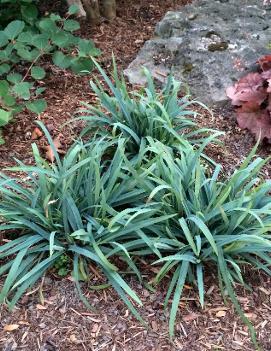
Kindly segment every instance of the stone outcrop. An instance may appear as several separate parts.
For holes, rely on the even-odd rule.
[[[262,0],[196,0],[192,4],[182,7],[178,12],[168,12],[162,21],[157,25],[154,38],[146,42],[136,58],[129,66],[125,73],[132,84],[144,85],[145,79],[141,66],[146,66],[159,81],[164,82],[166,76],[172,71],[175,78],[188,85],[192,96],[200,101],[209,104],[221,104],[228,100],[224,90],[240,77],[249,71],[255,69],[255,64],[258,58],[271,52],[269,46],[271,42],[271,5],[265,6]]]

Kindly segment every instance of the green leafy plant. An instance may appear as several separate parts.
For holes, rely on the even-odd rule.
[[[69,257],[65,254],[63,255],[61,255],[56,261],[54,265],[54,267],[56,270],[58,275],[61,276],[66,276],[69,274],[70,270],[70,264],[69,266],[70,261]]]
[[[6,123],[7,125],[10,119],[11,115],[12,114],[8,111],[6,111],[2,109],[0,109],[0,128],[6,125]],[[4,138],[3,140],[1,129],[0,130],[0,144],[1,146],[4,142]]]
[[[159,237],[159,224],[170,217],[159,214],[159,204],[149,204],[142,200],[146,197],[144,190],[137,186],[138,181],[131,176],[128,168],[135,168],[124,158],[125,140],[119,139],[117,145],[101,140],[96,140],[88,144],[76,143],[61,161],[48,131],[40,124],[49,141],[55,156],[56,164],[51,166],[40,156],[34,144],[33,148],[36,166],[24,166],[19,161],[19,167],[11,169],[15,171],[24,172],[28,175],[24,180],[9,177],[1,173],[0,182],[0,232],[4,231],[7,239],[9,231],[13,233],[12,240],[0,246],[0,259],[7,259],[0,268],[0,275],[7,274],[0,296],[0,303],[7,301],[11,309],[24,292],[30,287],[48,270],[58,264],[63,256],[68,255],[73,263],[73,276],[79,292],[83,298],[80,289],[79,280],[89,278],[88,263],[96,264],[102,271],[109,282],[139,320],[141,318],[126,295],[140,305],[140,300],[118,272],[118,268],[112,260],[115,255],[126,263],[131,271],[141,279],[139,271],[129,253],[132,250],[139,250],[143,247],[144,253],[151,253],[157,249],[148,246],[151,237]],[[115,151],[111,160],[107,155],[113,146]]]
[[[33,25],[38,16],[38,9],[36,5],[38,1],[34,0],[0,0],[0,29],[2,29],[10,22],[16,19],[22,20],[32,25]]]
[[[264,164],[269,161],[258,158],[254,159],[257,145],[250,154],[228,180],[219,180],[221,165],[217,165],[215,169],[209,174],[200,161],[200,154],[195,152],[191,149],[181,150],[177,159],[170,150],[160,143],[154,141],[150,149],[158,155],[155,163],[156,169],[149,173],[148,183],[150,195],[149,199],[162,199],[164,206],[164,214],[173,214],[172,218],[168,222],[165,231],[168,235],[167,248],[160,250],[163,257],[154,263],[163,265],[155,279],[158,284],[169,272],[173,272],[165,301],[165,308],[168,304],[169,300],[173,295],[169,326],[170,334],[174,335],[174,324],[185,281],[195,282],[198,288],[200,304],[204,305],[204,268],[208,265],[212,265],[217,271],[218,280],[223,296],[228,295],[242,319],[248,325],[255,343],[255,334],[251,324],[242,311],[236,296],[234,286],[235,282],[247,287],[242,275],[242,266],[246,265],[251,269],[262,270],[271,276],[271,260],[270,256],[271,248],[271,200],[270,196],[271,182],[262,180],[259,173]]]
[[[142,142],[147,137],[151,137],[158,140],[171,147],[182,144],[185,148],[188,140],[192,145],[198,145],[206,141],[211,133],[213,139],[221,133],[215,133],[208,129],[198,128],[195,122],[197,114],[192,108],[192,104],[201,104],[197,102],[189,100],[188,96],[181,98],[177,97],[180,91],[180,83],[174,80],[170,75],[164,88],[160,92],[155,86],[154,81],[149,72],[145,70],[147,81],[147,87],[138,92],[136,91],[129,92],[123,76],[119,78],[116,67],[114,60],[113,82],[96,61],[95,64],[110,92],[105,91],[98,79],[90,82],[91,87],[99,99],[99,105],[96,107],[92,105],[85,104],[86,108],[80,111],[84,116],[80,117],[87,121],[87,125],[82,134],[97,133],[102,136],[109,135],[113,137],[121,135],[129,140],[127,147],[131,153],[136,154]]]
[[[93,64],[92,57],[100,54],[99,50],[95,47],[92,41],[75,36],[73,32],[80,28],[79,23],[69,17],[77,11],[76,7],[71,6],[67,15],[64,19],[54,13],[40,19],[29,10],[24,10],[23,20],[12,20],[0,33],[0,101],[1,105],[0,116],[0,127],[8,122],[13,114],[25,108],[37,114],[39,114],[46,109],[46,101],[40,97],[45,88],[38,83],[46,77],[46,72],[42,65],[45,58],[51,57],[53,64],[62,69],[70,69],[76,74],[83,74],[92,70]]]

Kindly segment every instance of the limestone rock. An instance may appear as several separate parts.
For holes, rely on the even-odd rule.
[[[268,48],[271,41],[271,5],[264,6],[262,0],[197,0],[175,12],[168,12],[162,21],[157,25],[154,38],[146,42],[136,58],[125,71],[131,83],[141,85],[145,83],[145,78],[141,67],[146,66],[159,81],[164,82],[167,75],[172,72],[175,78],[188,85],[193,97],[205,103],[218,105],[227,101],[225,89],[247,72],[255,69],[255,65],[258,58],[271,52]]]

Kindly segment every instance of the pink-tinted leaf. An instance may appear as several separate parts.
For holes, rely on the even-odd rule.
[[[266,90],[263,85],[265,79],[258,73],[250,73],[242,78],[233,86],[228,88],[226,91],[227,96],[232,100],[232,104],[236,106],[241,106],[243,102],[252,101],[256,103],[260,106],[266,98]]]
[[[235,86],[231,86],[226,89],[226,94],[232,101],[232,105],[237,106],[243,105],[242,104],[242,103],[238,98],[237,88],[237,84],[233,85]]]
[[[262,70],[262,71],[266,71],[271,69],[271,55],[266,55],[262,57],[256,62],[260,65],[260,66]]]
[[[257,139],[260,135],[262,139],[266,138],[270,140],[271,138],[271,117],[270,113],[271,112],[266,109],[264,109],[260,110],[260,109],[253,111],[254,110],[243,111],[241,107],[237,112],[237,120],[240,127],[241,128],[250,130],[256,137]]]
[[[271,79],[271,69],[266,71],[265,71],[261,73],[261,76],[266,80],[267,80]]]
[[[249,73],[238,81],[234,86],[230,87],[226,90],[227,95],[232,101],[232,105],[237,106],[237,120],[240,128],[247,129],[258,138],[267,139],[271,144],[271,55],[266,55],[257,61],[259,64],[262,71],[261,73]]]
[[[262,73],[262,76],[265,80],[267,84],[267,92],[270,93],[271,93],[271,69]]]

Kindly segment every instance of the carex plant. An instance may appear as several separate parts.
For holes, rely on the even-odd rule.
[[[97,78],[90,82],[90,86],[95,93],[98,99],[97,105],[83,104],[86,106],[80,112],[80,118],[86,120],[86,127],[83,131],[83,135],[97,133],[101,136],[114,137],[122,136],[128,140],[126,150],[132,154],[137,154],[142,141],[146,142],[146,138],[150,137],[157,140],[171,147],[182,144],[185,148],[187,142],[193,145],[199,145],[211,136],[215,139],[220,134],[222,134],[206,128],[199,128],[196,122],[197,112],[193,109],[193,105],[198,105],[206,109],[206,113],[210,113],[207,108],[199,102],[189,99],[189,94],[179,98],[181,88],[181,84],[170,75],[163,89],[158,89],[149,71],[144,68],[147,83],[146,86],[136,91],[129,91],[127,85],[123,76],[119,76],[114,59],[113,57],[113,69],[112,80],[94,59],[94,63],[102,78],[102,82]]]
[[[180,150],[177,156],[168,148],[156,141],[152,141],[151,146],[152,152],[156,154],[155,169],[149,170],[148,185],[150,194],[149,199],[159,199],[163,204],[164,214],[173,215],[166,223],[165,233],[167,234],[167,248],[159,250],[163,257],[153,263],[162,265],[155,282],[158,283],[171,272],[172,274],[165,300],[165,308],[172,296],[172,302],[169,325],[170,334],[173,335],[176,316],[185,281],[197,284],[200,304],[204,305],[204,269],[210,265],[216,269],[218,281],[223,297],[229,296],[242,320],[248,325],[254,342],[256,342],[255,333],[251,324],[244,314],[238,302],[235,292],[235,283],[249,288],[242,276],[242,267],[246,266],[253,270],[261,270],[270,275],[271,230],[271,203],[270,199],[271,181],[265,181],[261,178],[260,171],[267,161],[255,156],[257,145],[234,173],[226,181],[220,176],[221,164],[212,169],[201,164],[200,151],[196,152],[192,149]]]
[[[0,231],[5,233],[6,240],[12,230],[12,239],[0,246],[0,257],[2,264],[0,271],[0,276],[7,275],[0,294],[0,303],[7,302],[11,309],[24,292],[30,287],[64,255],[68,255],[73,263],[73,276],[82,299],[79,281],[90,276],[88,268],[90,262],[98,266],[109,282],[136,316],[140,318],[128,296],[137,303],[142,304],[139,298],[118,272],[118,268],[112,260],[115,255],[126,263],[130,271],[141,279],[140,274],[128,251],[144,249],[147,253],[153,251],[148,245],[148,237],[158,237],[160,232],[159,224],[169,217],[159,213],[159,204],[149,204],[143,201],[146,192],[137,185],[137,180],[130,176],[128,168],[133,168],[132,162],[128,167],[124,157],[125,139],[109,142],[102,139],[85,144],[76,142],[61,161],[48,131],[40,124],[48,138],[56,159],[55,165],[49,165],[40,155],[35,144],[33,150],[36,166],[28,166],[21,164],[11,170],[26,173],[27,177],[23,179],[1,174],[0,179]],[[112,156],[112,146],[114,149],[112,158],[108,158],[108,152]]]
[[[267,161],[256,156],[257,145],[234,173],[227,180],[221,173],[222,166],[204,156],[204,147],[216,138],[216,133],[198,128],[193,117],[191,102],[186,98],[178,98],[179,85],[171,76],[162,91],[157,90],[150,75],[146,71],[147,87],[138,92],[129,92],[124,79],[118,76],[114,65],[113,82],[96,62],[95,63],[109,90],[105,90],[98,80],[90,83],[99,100],[99,106],[86,105],[85,113],[86,127],[82,134],[92,134],[87,142],[77,141],[61,160],[47,129],[40,125],[50,144],[56,159],[55,164],[49,164],[40,156],[37,147],[33,146],[35,166],[20,165],[12,171],[25,172],[27,177],[23,179],[0,174],[0,231],[5,233],[6,242],[0,246],[0,259],[3,263],[0,269],[0,275],[6,276],[0,295],[0,302],[7,302],[12,308],[23,293],[58,262],[60,257],[68,257],[73,264],[72,273],[81,298],[87,303],[80,287],[80,280],[90,280],[89,264],[95,264],[138,319],[142,320],[133,303],[141,305],[141,300],[128,284],[118,266],[120,260],[125,264],[130,273],[142,281],[140,269],[136,264],[139,256],[160,267],[155,281],[158,285],[162,279],[170,277],[168,289],[165,299],[165,308],[171,302],[169,333],[173,336],[177,313],[185,282],[191,282],[197,286],[200,304],[204,305],[204,280],[206,267],[215,269],[222,296],[230,298],[241,317],[250,329],[253,340],[256,344],[254,329],[244,314],[235,294],[236,283],[248,287],[243,277],[242,268],[261,270],[270,275],[271,221],[270,181],[264,181],[261,175],[261,169]]]

